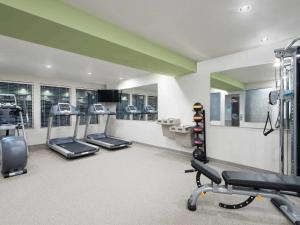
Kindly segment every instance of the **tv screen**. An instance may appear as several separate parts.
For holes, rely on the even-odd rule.
[[[98,90],[98,102],[119,102],[119,90]]]

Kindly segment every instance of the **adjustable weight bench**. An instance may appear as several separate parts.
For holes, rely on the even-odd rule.
[[[291,192],[296,194],[300,193],[300,177],[294,176],[288,176],[272,174],[250,172],[228,171],[223,171],[222,176],[226,185],[221,185],[222,179],[219,173],[215,170],[195,159],[190,162],[194,170],[188,170],[185,172],[197,172],[196,179],[198,187],[192,194],[188,200],[188,209],[192,211],[196,211],[196,205],[198,198],[208,192],[233,195],[244,195],[249,197],[243,202],[232,205],[222,203],[218,203],[220,207],[228,209],[239,209],[247,206],[256,198],[269,198],[276,207],[296,225],[300,225],[300,213],[295,206],[282,192],[283,191]],[[211,184],[201,184],[200,179],[201,174],[202,174],[211,180]]]

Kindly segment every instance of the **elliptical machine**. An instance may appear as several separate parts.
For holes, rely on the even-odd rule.
[[[23,174],[27,173],[26,167],[28,156],[28,147],[26,141],[25,131],[23,117],[22,113],[23,109],[19,106],[17,104],[15,95],[9,94],[0,94],[0,152],[0,162],[1,172],[5,178]],[[22,137],[20,134],[20,128],[22,131]]]

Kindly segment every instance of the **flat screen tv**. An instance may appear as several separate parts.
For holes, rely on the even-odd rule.
[[[119,90],[98,90],[98,102],[119,102],[120,99]]]

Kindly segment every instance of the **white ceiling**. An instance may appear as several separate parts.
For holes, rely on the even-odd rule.
[[[101,84],[105,84],[116,83],[120,81],[120,78],[125,79],[136,77],[144,76],[150,73],[144,71],[135,69],[120,65],[111,63],[56,49],[24,41],[3,36],[0,35],[0,74],[11,75],[11,74],[22,75],[30,75],[42,77],[51,77],[51,79],[62,79]],[[44,66],[48,65],[52,65],[52,69],[48,69]],[[93,75],[87,75],[90,71]]]
[[[224,74],[243,83],[253,83],[267,81],[271,81],[275,80],[275,67],[271,64],[264,64],[262,65],[254,66],[236,69],[224,71],[222,71],[222,74]]]
[[[300,1],[298,0],[64,0],[64,1],[89,13],[110,22],[118,25],[128,30],[192,58],[196,60],[201,60],[224,55],[260,46],[260,40],[267,35],[269,39],[268,43],[285,40],[300,35]],[[252,6],[252,11],[246,14],[242,14],[238,12],[239,7],[250,3]]]

